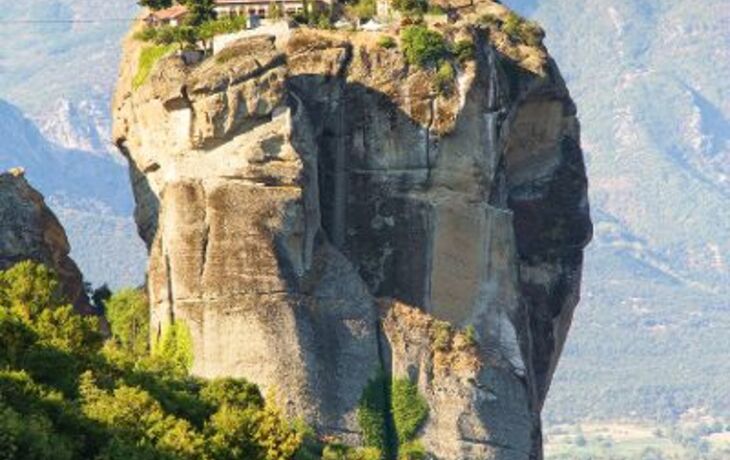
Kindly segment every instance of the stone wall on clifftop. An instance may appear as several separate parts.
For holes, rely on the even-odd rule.
[[[362,441],[356,413],[364,388],[382,367],[396,378],[410,378],[429,401],[430,415],[418,438],[439,459],[541,458],[540,412],[578,300],[583,249],[592,236],[576,110],[556,67],[542,47],[518,47],[497,31],[475,25],[475,18],[485,13],[507,14],[503,6],[483,1],[457,21],[439,26],[449,39],[474,41],[475,58],[458,64],[452,91],[438,91],[432,71],[409,65],[399,50],[379,47],[372,35],[299,29],[280,36],[247,38],[193,67],[173,55],[159,62],[146,83],[134,91],[131,84],[141,44],[128,40],[115,102],[114,140],[130,161],[140,233],[150,247],[149,280],[153,334],[158,337],[170,322],[183,322],[191,331],[194,349],[193,372],[202,376],[241,376],[272,390],[291,415],[302,416],[321,432],[355,444]],[[449,324],[452,348],[431,347],[433,322]],[[476,340],[471,346],[459,345],[467,328]]]

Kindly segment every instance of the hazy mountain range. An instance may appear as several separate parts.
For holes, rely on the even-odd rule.
[[[580,110],[597,236],[587,255],[583,297],[545,412],[549,420],[633,416],[655,418],[675,417],[692,406],[730,417],[729,362],[727,358],[730,303],[730,121],[730,7],[726,0],[653,0],[637,2],[630,0],[515,0],[505,2],[540,22],[547,31],[547,45],[560,66]],[[0,168],[24,165],[29,177],[47,196],[69,232],[76,260],[93,283],[108,281],[117,286],[142,282],[144,251],[130,216],[132,204],[125,168],[108,146],[109,100],[116,75],[119,42],[136,10],[133,0],[27,0],[23,2],[0,0],[0,21],[36,19],[94,19],[102,22],[53,24],[1,24],[0,41],[10,45],[0,49],[0,97],[10,102],[0,104]]]
[[[730,415],[728,347],[730,268],[730,93],[730,4],[724,0],[693,1],[685,0],[615,0],[515,1],[506,2],[541,23],[547,32],[547,45],[559,64],[580,110],[596,237],[587,255],[583,298],[546,407],[546,417],[614,417],[635,414],[667,420],[690,407],[704,407],[726,416]]]
[[[33,184],[42,191],[67,230],[75,258],[88,280],[97,285],[107,282],[114,286],[141,284],[144,277],[145,252],[131,217],[133,203],[125,163],[109,142],[110,114],[110,99],[117,73],[120,39],[129,27],[137,9],[134,1],[78,0],[36,0],[19,2],[0,0],[0,78],[0,169],[23,166]]]

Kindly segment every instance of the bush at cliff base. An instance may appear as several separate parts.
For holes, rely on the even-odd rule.
[[[189,335],[181,325],[162,342],[157,353],[149,354],[140,337],[148,335],[146,308],[139,293],[122,291],[107,302],[113,337],[104,342],[98,332],[98,318],[79,316],[61,297],[56,276],[44,266],[23,261],[0,274],[0,459],[47,460],[98,459],[103,460],[170,459],[218,459],[277,460],[293,458],[302,445],[305,435],[288,421],[277,408],[267,403],[256,386],[243,380],[225,379],[205,381],[188,376],[185,369],[189,363]]]

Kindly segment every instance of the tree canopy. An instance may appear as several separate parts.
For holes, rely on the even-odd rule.
[[[24,262],[0,273],[0,459],[48,460],[101,459],[107,460],[210,459],[280,460],[294,457],[302,444],[303,436],[276,407],[265,401],[256,386],[244,380],[226,379],[207,381],[188,376],[186,369],[190,359],[189,333],[181,322],[156,346],[152,355],[145,344],[149,334],[146,299],[138,290],[121,290],[107,301],[112,338],[103,344],[98,318],[79,315],[58,296],[58,281],[53,272],[39,264]]]

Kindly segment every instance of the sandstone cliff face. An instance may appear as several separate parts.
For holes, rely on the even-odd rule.
[[[431,414],[420,434],[421,441],[437,459],[534,458],[541,457],[540,411],[579,296],[582,251],[592,235],[576,111],[556,68],[542,49],[518,50],[497,34],[473,26],[469,18],[441,27],[453,39],[468,37],[476,44],[476,58],[459,66],[453,92],[436,91],[432,72],[408,66],[399,50],[379,48],[369,34],[295,30],[289,36],[248,38],[193,68],[173,56],[159,63],[147,83],[134,92],[131,87],[140,45],[129,40],[115,104],[115,141],[130,161],[140,233],[150,247],[149,280],[154,335],[172,321],[183,321],[193,334],[194,372],[204,376],[240,375],[272,390],[292,414],[304,416],[322,432],[356,443],[361,440],[356,414],[363,388],[381,366],[397,377],[411,377],[428,400]],[[429,323],[446,320],[456,330],[473,326],[477,345],[434,352]],[[482,7],[503,12],[503,6],[487,2]],[[394,299],[378,306],[378,298]]]
[[[21,261],[31,260],[45,265],[57,273],[66,300],[73,304],[78,312],[91,313],[91,308],[84,290],[82,275],[73,260],[69,257],[70,247],[64,230],[52,211],[47,207],[41,194],[31,187],[20,170],[0,173],[0,270],[4,270]]]

